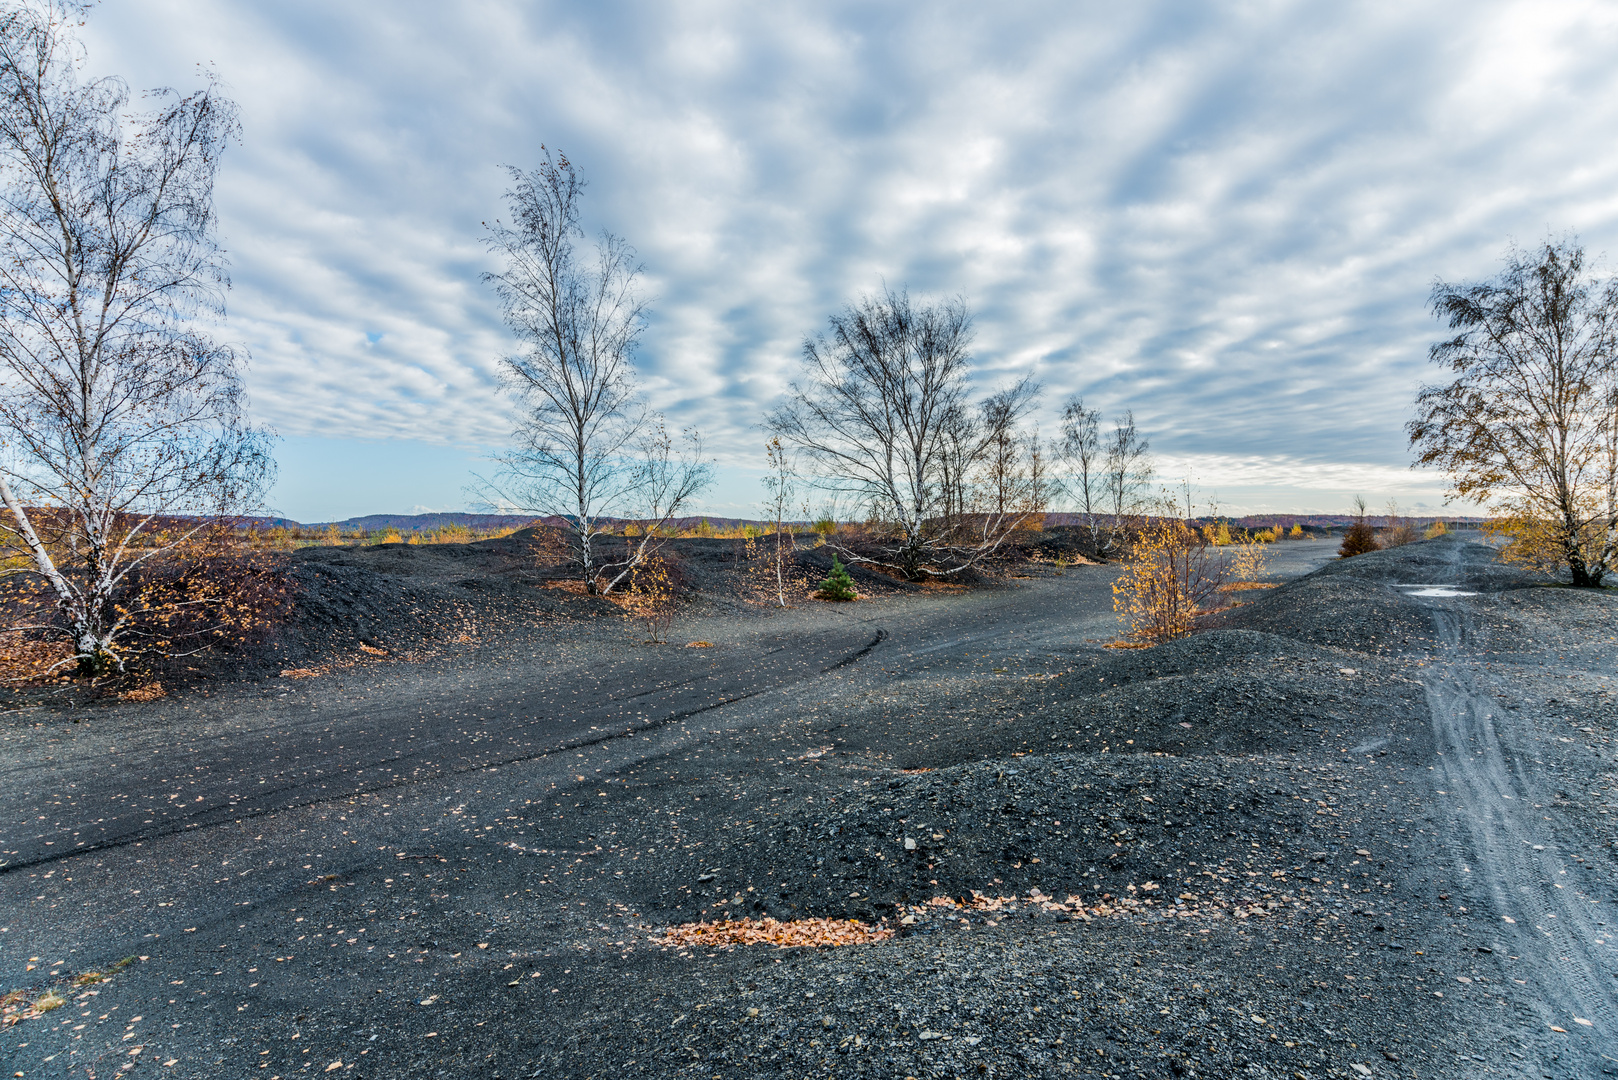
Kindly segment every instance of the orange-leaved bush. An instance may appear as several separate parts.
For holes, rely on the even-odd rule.
[[[1191,633],[1198,617],[1208,612],[1227,574],[1225,561],[1213,552],[1206,536],[1183,520],[1167,517],[1148,518],[1141,526],[1125,558],[1123,572],[1113,586],[1115,610],[1129,622],[1129,637],[1141,644],[1156,644]]]

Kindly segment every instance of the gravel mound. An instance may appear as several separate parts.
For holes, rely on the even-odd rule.
[[[1187,755],[1276,753],[1349,747],[1382,736],[1408,721],[1420,719],[1423,706],[1419,684],[1397,665],[1369,655],[1250,630],[1222,630],[1205,633],[1147,650],[1116,651],[1073,678],[1073,704],[1042,719],[1057,726],[1051,738],[1062,739],[1061,723],[1071,724],[1087,745],[1099,740],[1109,747]]]
[[[1135,755],[1102,761],[1090,756],[1060,754],[1005,763],[963,765],[886,780],[852,780],[836,789],[772,799],[726,829],[724,846],[703,854],[692,868],[714,877],[699,899],[734,897],[739,890],[749,912],[879,917],[901,905],[981,890],[988,893],[1082,895],[1087,901],[1156,879],[1176,878],[1227,859],[1235,841],[1261,841],[1266,870],[1300,864],[1318,796],[1337,804],[1331,783],[1302,770],[1282,783],[1259,780],[1264,770],[1224,760]],[[717,910],[710,901],[696,910],[711,917]],[[1266,881],[1253,896],[1260,898],[1272,889]],[[701,874],[681,873],[682,885]]]
[[[862,750],[901,767],[936,767],[1055,751],[1121,754],[1153,752],[1190,756],[1268,754],[1352,749],[1373,742],[1398,754],[1407,745],[1408,733],[1395,729],[1424,723],[1424,700],[1413,671],[1402,662],[1249,630],[1216,630],[1143,650],[1092,649],[1051,670],[990,675],[964,673],[905,679],[836,703],[837,725],[825,729],[841,751]]]
[[[442,642],[494,632],[508,632],[561,618],[617,611],[606,601],[543,587],[560,576],[543,568],[543,549],[533,529],[509,537],[466,544],[407,545],[391,544],[363,547],[308,547],[290,554],[287,566],[293,596],[291,612],[260,661],[274,667],[296,667],[362,654],[361,645],[397,654],[423,655]]]
[[[582,1062],[608,1064],[615,1076],[930,1076],[945,1077],[1124,1076],[1158,1078],[1192,1076],[1274,1080],[1296,1077],[1359,1077],[1360,1070],[1419,1069],[1418,1076],[1447,1075],[1456,1063],[1422,1036],[1444,1023],[1440,1002],[1430,997],[1400,1005],[1399,1020],[1368,1010],[1343,1011],[1357,992],[1340,957],[1298,948],[1267,956],[1266,939],[1227,932],[1212,937],[1124,927],[1106,933],[1075,923],[1034,939],[1029,932],[986,929],[884,945],[727,962],[689,960],[684,971],[692,1000],[675,1016],[636,995],[601,1001],[598,1022],[534,1046],[542,1072],[570,1075]],[[1408,978],[1384,953],[1354,968],[1358,979]]]
[[[1391,586],[1356,575],[1319,572],[1286,584],[1218,618],[1216,625],[1225,628],[1259,630],[1295,640],[1367,654],[1387,656],[1429,649],[1434,645],[1434,629],[1430,617],[1419,605]]]
[[[1447,584],[1463,590],[1488,592],[1530,587],[1535,580],[1517,569],[1497,563],[1489,546],[1447,537],[1335,561],[1306,576],[1286,584],[1218,618],[1216,626],[1266,631],[1299,640],[1384,656],[1430,650],[1437,644],[1431,616],[1399,587],[1417,584]]]
[[[1451,584],[1461,588],[1485,591],[1496,591],[1535,584],[1535,579],[1524,571],[1496,560],[1496,550],[1488,545],[1449,536],[1330,562],[1304,579],[1315,578],[1347,577],[1382,584]]]

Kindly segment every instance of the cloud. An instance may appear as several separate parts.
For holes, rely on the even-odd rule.
[[[1131,407],[1161,453],[1209,481],[1298,491],[1297,477],[1352,476],[1408,490],[1403,431],[1436,327],[1423,306],[1432,281],[1489,275],[1506,243],[1575,228],[1593,251],[1612,251],[1618,232],[1618,12],[1609,5],[1458,2],[1396,5],[1243,4],[871,4],[282,2],[129,0],[94,10],[86,32],[93,70],[123,73],[135,87],[188,84],[195,62],[213,62],[243,107],[244,141],[227,157],[218,202],[234,265],[229,335],[250,347],[255,408],[282,432],[299,437],[392,439],[468,447],[498,443],[511,417],[496,389],[496,359],[509,344],[486,286],[480,223],[502,213],[503,165],[533,166],[543,144],[564,148],[590,178],[586,226],[620,233],[639,249],[656,310],[640,363],[654,399],[676,425],[695,424],[738,478],[759,454],[758,419],[794,373],[800,341],[843,302],[886,281],[923,295],[963,295],[976,311],[982,384],[1033,370],[1046,386],[1047,431],[1064,396],[1078,391],[1111,412]]]

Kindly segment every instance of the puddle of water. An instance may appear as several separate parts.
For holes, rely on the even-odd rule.
[[[1460,590],[1451,585],[1431,584],[1401,584],[1396,587],[1412,590],[1405,595],[1421,597],[1453,597],[1478,595],[1478,592]]]

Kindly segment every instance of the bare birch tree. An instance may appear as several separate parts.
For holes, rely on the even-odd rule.
[[[1037,430],[1023,431],[1020,422],[1041,387],[1030,378],[1026,377],[1014,385],[993,394],[980,405],[982,438],[981,443],[982,510],[997,516],[1028,513],[1031,509],[1043,509],[1046,501],[1045,465]]]
[[[22,557],[21,572],[41,583],[55,613],[34,628],[68,638],[80,674],[97,675],[122,668],[132,652],[173,650],[175,611],[229,601],[220,593],[152,588],[154,580],[181,581],[186,573],[169,564],[223,517],[255,506],[273,471],[266,435],[243,418],[242,355],[208,337],[204,327],[224,314],[225,263],[217,241],[213,187],[221,153],[238,131],[236,107],[211,84],[188,95],[154,90],[152,111],[131,112],[127,87],[117,79],[82,80],[77,5],[39,2],[9,5],[0,15],[0,425],[5,443],[0,465],[1,532]]]
[[[1096,554],[1105,555],[1110,547],[1110,531],[1104,532],[1102,525],[1105,513],[1104,470],[1100,436],[1101,410],[1087,408],[1081,396],[1075,395],[1064,404],[1059,456],[1064,468],[1062,487],[1081,520],[1081,525]]]
[[[516,447],[501,458],[501,472],[490,488],[498,501],[530,513],[561,517],[570,536],[586,589],[607,593],[656,549],[666,526],[710,480],[693,432],[679,453],[639,393],[632,360],[645,325],[646,303],[636,289],[641,269],[626,241],[605,232],[597,243],[593,265],[581,262],[573,243],[582,236],[578,205],[586,184],[565,155],[546,150],[544,163],[528,174],[512,168],[513,187],[506,196],[513,222],[487,225],[486,244],[506,262],[504,271],[485,275],[502,302],[505,320],[522,349],[502,358],[506,388],[520,398],[526,411],[516,431]],[[633,519],[644,525],[639,542],[627,543],[621,558],[607,557],[598,538]]]
[[[1126,411],[1123,417],[1117,420],[1105,447],[1104,470],[1105,495],[1115,528],[1121,528],[1124,521],[1143,512],[1148,502],[1148,486],[1155,471],[1150,453],[1150,444],[1138,431],[1132,411]]]
[[[786,516],[796,494],[793,465],[789,451],[779,436],[772,436],[766,444],[766,474],[764,478],[766,493],[764,509],[774,535],[774,549],[772,557],[778,607],[786,607],[785,590],[786,566],[796,546],[796,538]]]
[[[1103,439],[1100,410],[1086,408],[1081,396],[1075,395],[1064,404],[1059,455],[1066,473],[1062,485],[1081,522],[1096,553],[1103,556],[1115,553],[1128,521],[1140,515],[1145,507],[1148,486],[1154,473],[1149,442],[1139,434],[1131,411],[1115,422],[1111,433]]]
[[[803,378],[792,386],[787,402],[769,417],[770,431],[804,455],[818,485],[834,496],[846,495],[866,508],[877,533],[861,551],[844,544],[838,548],[847,560],[883,567],[913,579],[927,574],[956,575],[1002,549],[1009,537],[1036,510],[1026,505],[995,515],[972,489],[984,464],[992,432],[982,408],[969,399],[971,317],[959,300],[915,306],[905,291],[887,291],[864,298],[830,318],[828,331],[805,340]],[[997,420],[1007,432],[1015,429],[1029,395],[1011,395],[1009,414]]]
[[[1499,515],[1498,529],[1513,539],[1502,555],[1546,570],[1565,569],[1576,587],[1599,587],[1618,557],[1618,279],[1596,277],[1586,269],[1584,249],[1574,241],[1546,242],[1532,252],[1509,249],[1504,271],[1491,281],[1466,284],[1436,283],[1430,301],[1434,314],[1459,333],[1430,347],[1430,359],[1455,375],[1453,382],[1420,390],[1416,417],[1406,426],[1420,465],[1441,467],[1449,476],[1451,497],[1486,503]]]

